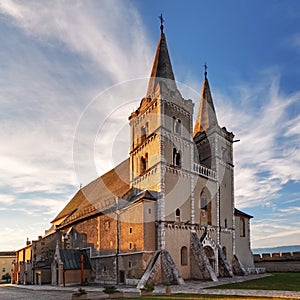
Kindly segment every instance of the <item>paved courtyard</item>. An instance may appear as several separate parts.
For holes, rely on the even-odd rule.
[[[267,274],[263,274],[259,275],[252,275],[245,277],[223,278],[218,282],[187,281],[184,285],[172,286],[172,292],[177,293],[217,294],[225,295],[255,296],[275,297],[273,299],[280,299],[284,298],[293,299],[300,299],[300,292],[273,291],[237,290],[228,290],[216,289],[219,284],[238,282],[268,276]],[[39,286],[37,285],[14,285],[9,284],[5,285],[0,285],[0,300],[25,299],[44,300],[70,300],[72,296],[72,293],[78,290],[79,286],[75,287],[61,287],[46,285]],[[85,289],[88,293],[88,299],[104,299],[108,296],[102,292],[103,287],[95,285],[85,287]],[[139,295],[139,291],[135,287],[123,286],[119,286],[118,289],[124,292],[126,297],[136,297]],[[157,286],[155,289],[154,294],[165,294],[165,286]],[[204,289],[208,287],[216,287],[213,289]]]

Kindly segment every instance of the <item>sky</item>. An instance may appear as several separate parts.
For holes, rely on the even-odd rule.
[[[235,178],[235,199],[236,207],[255,217],[251,221],[251,242],[253,248],[300,244],[300,79],[300,2],[296,0],[277,1],[273,0],[179,1],[98,0],[28,1],[7,0],[0,2],[0,136],[0,203],[1,235],[0,250],[15,250],[25,246],[26,238],[34,240],[50,227],[50,223],[81,186],[86,184],[128,157],[129,131],[128,118],[146,92],[147,78],[150,73],[160,32],[158,16],[163,13],[166,38],[175,76],[184,97],[193,99],[197,112],[203,79],[203,65],[207,62],[209,79],[219,123],[234,133],[239,142],[234,144]]]

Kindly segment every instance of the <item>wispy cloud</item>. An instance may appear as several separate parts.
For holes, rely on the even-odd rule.
[[[3,206],[1,212],[13,215],[16,210],[24,215],[29,211],[35,216],[43,211],[47,211],[49,218],[40,228],[41,231],[49,226],[50,219],[54,217],[75,192],[80,182],[74,173],[73,158],[73,140],[77,122],[87,105],[97,94],[113,84],[126,79],[148,76],[153,53],[148,49],[149,42],[138,12],[129,2],[109,1],[53,1],[47,4],[34,1],[17,1],[9,0],[0,2],[0,30],[5,38],[0,46],[1,71],[3,75],[0,80],[0,117],[1,121],[0,136],[3,142],[0,151],[0,201]],[[107,100],[99,103],[103,110],[97,109],[98,115],[94,114],[96,130],[114,103]],[[88,146],[94,145],[97,135],[90,131],[84,138],[94,142]],[[107,136],[108,141],[112,138]]]
[[[299,147],[300,133],[297,129],[300,125],[300,119],[298,115],[291,120],[288,111],[297,107],[300,99],[300,91],[293,94],[284,94],[280,89],[280,81],[277,75],[265,78],[261,78],[261,81],[252,85],[246,84],[241,87],[235,87],[235,91],[241,89],[240,99],[235,98],[230,98],[219,93],[215,95],[219,116],[220,124],[228,125],[228,129],[234,132],[237,138],[242,140],[238,143],[234,144],[235,162],[235,188],[236,186],[235,194],[238,207],[254,207],[261,204],[269,205],[283,187],[289,180],[300,181],[300,151]],[[252,105],[256,102],[256,106]]]
[[[126,138],[123,144],[114,142],[110,134],[104,132],[104,128],[111,128],[121,143],[128,132],[123,131],[127,123],[127,117],[120,121],[120,116],[128,116],[128,112],[136,107],[133,103],[141,97],[144,83],[135,87],[134,91],[124,83],[117,88],[103,93],[87,108],[88,103],[100,92],[114,84],[125,80],[148,76],[153,55],[147,35],[138,12],[128,1],[52,1],[48,3],[33,1],[0,1],[2,32],[6,37],[0,45],[0,58],[4,76],[0,80],[0,117],[1,121],[0,136],[3,142],[0,149],[0,201],[2,206],[0,210],[7,221],[17,213],[24,215],[30,213],[35,225],[33,229],[25,226],[20,230],[15,226],[13,230],[20,233],[12,242],[9,229],[5,231],[6,245],[0,244],[3,249],[22,243],[27,232],[32,229],[32,239],[49,226],[49,218],[42,223],[37,222],[43,210],[55,215],[71,197],[81,181],[75,177],[73,166],[73,140],[76,124],[81,126],[79,130],[79,163],[84,166],[86,157],[90,157],[100,173],[112,166],[107,165],[113,155],[122,148],[126,151]],[[288,111],[293,109],[299,103],[300,93],[284,94],[280,89],[280,77],[269,73],[254,85],[248,83],[234,88],[232,95],[225,95],[220,92],[214,92],[214,100],[221,126],[226,126],[242,141],[235,144],[236,203],[239,208],[253,207],[263,205],[277,208],[273,201],[287,182],[300,180],[300,149],[300,116],[288,117]],[[294,236],[297,230],[274,223],[267,233],[275,238],[275,231],[289,231]],[[264,237],[259,234],[264,225],[254,222],[254,230],[258,240]],[[292,206],[283,211],[276,211],[281,214],[293,211]],[[117,104],[127,102],[127,108]],[[107,124],[105,119],[109,114],[111,118]],[[23,219],[23,225],[30,221]],[[296,37],[294,45],[299,45]],[[81,115],[85,109],[89,113]],[[82,183],[88,183],[84,177]],[[120,99],[115,102],[111,99]]]
[[[0,8],[2,12],[11,17],[16,25],[22,29],[28,34],[40,39],[42,43],[50,44],[59,42],[70,51],[76,52],[91,63],[95,63],[110,76],[116,82],[130,78],[143,77],[150,71],[144,67],[148,65],[149,51],[146,42],[146,35],[142,25],[141,19],[136,10],[129,2],[109,1],[102,1],[100,7],[96,0],[87,2],[79,1],[52,1],[51,5],[34,1],[12,1],[1,2]],[[135,68],[131,68],[134,64]]]
[[[298,222],[291,221],[290,218],[284,217],[280,217],[276,214],[273,214],[271,218],[266,219],[262,219],[259,221],[255,220],[251,227],[252,227],[252,232],[256,232],[254,236],[252,235],[252,248],[267,247],[279,246],[288,245],[299,245],[299,237],[300,231],[299,227],[300,223]]]

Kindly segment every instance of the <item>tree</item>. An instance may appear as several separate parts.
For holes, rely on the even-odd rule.
[[[5,281],[10,282],[11,278],[10,274],[8,273],[7,273],[2,276],[2,280],[7,280]]]

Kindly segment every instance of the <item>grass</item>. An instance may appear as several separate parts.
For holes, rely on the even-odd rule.
[[[272,276],[256,279],[238,283],[227,284],[215,287],[210,288],[225,289],[241,289],[264,290],[270,290],[293,291],[300,291],[300,273],[287,273],[281,272],[283,273],[272,273]]]
[[[253,300],[257,299],[262,300],[268,300],[273,299],[275,298],[264,297],[260,297],[254,296],[256,297],[238,296],[218,295],[209,295],[189,294],[173,294],[171,295],[161,295],[155,296],[139,297],[139,299],[148,300],[158,300],[156,299],[171,300],[183,299],[194,300],[199,300],[220,299],[224,299],[228,300],[235,299],[242,299]]]
[[[272,273],[272,276],[251,280],[239,283],[227,284],[219,286],[212,287],[209,289],[241,289],[264,290],[270,290],[293,291],[300,291],[300,273]],[[193,300],[193,299],[197,300],[201,299],[205,300],[212,299],[242,299],[253,300],[257,299],[261,300],[265,300],[276,299],[269,297],[254,297],[227,295],[217,295],[183,294],[172,294],[170,295],[161,295],[155,296],[139,297],[139,299],[148,300],[158,300],[156,299],[171,300],[184,299]],[[292,298],[285,298],[288,299],[294,299]]]

